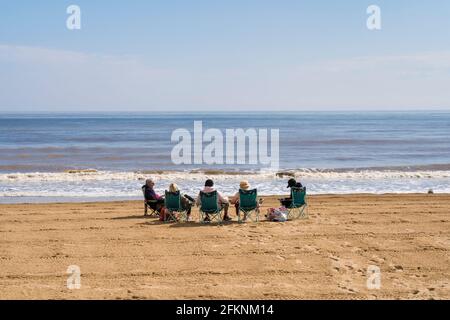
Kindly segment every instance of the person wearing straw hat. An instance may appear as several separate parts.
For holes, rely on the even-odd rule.
[[[239,201],[240,195],[238,190],[230,200],[231,203],[235,205],[236,212],[236,216],[240,215],[239,214]],[[240,182],[239,189],[246,191],[250,190],[251,187],[249,182],[247,180],[243,180]],[[262,200],[262,198],[258,203],[258,208],[259,206],[259,205]]]

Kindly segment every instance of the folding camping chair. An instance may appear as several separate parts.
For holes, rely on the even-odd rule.
[[[307,217],[307,213],[306,211],[307,207],[306,196],[306,188],[304,187],[292,187],[291,190],[291,195],[292,201],[291,205],[287,208],[288,210],[288,220],[296,219],[301,218],[305,218]]]
[[[206,223],[205,218],[208,215],[210,219],[209,223],[215,220],[220,224],[222,220],[221,214],[223,209],[219,204],[217,191],[207,193],[202,191],[200,191],[201,206],[199,211],[200,213],[200,223]]]
[[[144,197],[144,216],[148,216],[157,218],[159,217],[159,213],[157,210],[157,205],[158,201],[156,200],[149,200],[145,199],[145,185],[144,187],[143,185],[142,190]],[[151,211],[150,212],[150,213],[147,212]]]
[[[187,210],[183,208],[181,201],[181,196],[180,191],[174,192],[170,192],[166,190],[165,193],[165,206],[168,211],[168,215],[166,218],[166,222],[174,221],[179,222],[186,222],[187,220]]]
[[[238,222],[242,223],[248,220],[255,222],[259,222],[259,210],[257,200],[257,189],[249,190],[245,190],[239,189],[239,199]],[[244,217],[241,220],[241,211]]]

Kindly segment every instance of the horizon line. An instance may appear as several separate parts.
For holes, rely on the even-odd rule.
[[[289,110],[285,109],[275,110],[260,109],[250,110],[227,110],[221,111],[215,110],[212,106],[210,110],[202,110],[198,109],[190,110],[166,110],[162,109],[148,110],[119,110],[109,111],[101,110],[59,111],[44,110],[32,111],[6,111],[0,110],[0,115],[13,115],[36,114],[36,115],[43,114],[55,114],[59,115],[78,114],[139,114],[162,113],[198,113],[221,114],[225,114],[238,113],[243,114],[256,112],[275,113],[304,113],[337,112],[335,113],[344,112],[379,112],[390,113],[413,112],[450,112],[450,108],[440,109],[410,108],[412,109],[369,109],[365,110],[351,109],[341,109],[337,110],[333,109],[325,109],[315,110],[311,109],[297,110]]]

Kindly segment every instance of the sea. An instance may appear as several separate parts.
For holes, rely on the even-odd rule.
[[[187,194],[196,195],[207,178],[212,178],[217,188],[225,194],[234,194],[238,189],[239,181],[246,179],[262,195],[287,195],[287,179],[294,177],[306,186],[308,194],[393,193],[450,193],[450,112],[302,112],[162,113],[153,113],[17,114],[0,114],[0,203],[113,201],[117,200],[142,199],[141,187],[147,178],[156,179],[156,190],[161,193],[174,181]],[[209,128],[226,136],[226,130],[249,129],[259,132],[278,130],[279,163],[276,168],[260,161],[251,163],[250,139],[245,140],[246,162],[179,163],[172,158],[173,151],[178,142],[173,139],[174,132],[188,132],[194,137],[194,123],[201,121],[204,134]],[[198,150],[207,150],[208,141],[204,141]],[[273,141],[267,141],[267,147],[270,152]],[[221,152],[226,159],[225,145]]]

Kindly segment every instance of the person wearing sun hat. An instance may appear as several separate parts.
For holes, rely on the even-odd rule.
[[[240,189],[244,190],[248,190],[250,187],[250,185],[248,181],[246,180],[244,180],[240,182]]]
[[[250,189],[250,185],[248,181],[246,180],[242,180],[239,185],[239,189],[241,189],[246,191]],[[231,197],[230,201],[232,204],[236,204],[239,200],[239,191],[238,191]]]
[[[239,212],[239,201],[240,195],[238,190],[230,200],[231,203],[235,205],[236,212],[236,216],[238,216]],[[250,184],[247,180],[243,180],[240,182],[239,189],[246,191],[250,190]],[[259,204],[258,202],[258,206],[259,208]]]

